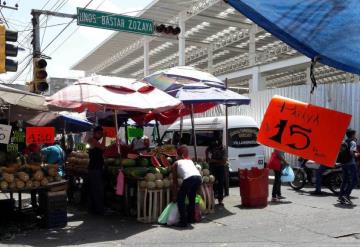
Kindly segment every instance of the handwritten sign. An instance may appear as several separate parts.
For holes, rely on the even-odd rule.
[[[85,152],[86,150],[86,144],[82,143],[76,143],[75,145],[75,149],[78,151]]]
[[[4,144],[8,144],[10,139],[11,132],[12,126],[8,125],[6,125],[0,124],[0,143]]]
[[[351,115],[324,108],[279,96],[274,96],[271,101],[264,116],[257,139],[259,143],[308,159],[313,160],[319,163],[330,167],[334,166],[343,138],[351,120]]]
[[[10,153],[17,153],[18,151],[18,144],[16,143],[10,143],[12,144],[8,144],[7,147],[7,152]]]
[[[25,141],[25,133],[21,131],[15,131],[14,130],[12,139],[14,143],[24,143]]]
[[[56,130],[52,127],[30,127],[26,128],[26,144],[36,143],[37,144],[46,144],[44,143],[50,144],[54,143],[55,131]]]
[[[116,128],[112,127],[103,127],[104,136],[112,138],[115,138],[116,136]]]

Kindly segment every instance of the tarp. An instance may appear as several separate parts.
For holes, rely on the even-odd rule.
[[[0,104],[8,104],[12,105],[40,111],[45,111],[49,109],[44,104],[45,102],[45,97],[41,95],[35,94],[28,92],[16,89],[0,84]]]
[[[147,83],[136,81],[132,79],[128,79],[105,76],[94,76],[92,77],[82,78],[77,82],[59,91],[53,95],[47,98],[47,100],[49,107],[61,108],[79,112],[87,110],[94,112],[106,109],[133,112],[141,112],[146,113],[150,111],[157,112],[157,113],[176,108],[182,108],[182,103],[178,100]]]
[[[230,106],[246,104],[250,104],[250,99],[247,97],[239,94],[230,90],[224,88],[208,87],[198,87],[190,85],[186,85],[177,91],[176,99],[177,98],[187,105],[189,104],[206,103],[213,103],[222,104]]]
[[[289,0],[285,1],[273,0],[228,0],[228,3],[244,15],[269,32],[298,51],[312,59],[318,56],[320,58],[319,62],[348,72],[360,74],[360,5],[359,0]]]
[[[37,115],[31,119],[26,122],[34,126],[49,126],[54,127],[58,132],[62,132],[64,129],[68,132],[69,131],[77,133],[91,130],[93,124],[86,119],[86,114],[73,113],[67,112],[45,112]]]

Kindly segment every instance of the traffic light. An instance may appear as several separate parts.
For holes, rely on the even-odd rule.
[[[47,75],[46,69],[47,63],[45,59],[41,58],[34,58],[33,63],[33,83],[34,91],[37,93],[39,93],[47,91],[49,87],[49,84],[47,83],[47,79],[48,73]]]
[[[170,25],[167,26],[163,24],[159,24],[161,25],[155,25],[155,31],[158,33],[163,33],[167,34],[178,35],[181,31],[182,30],[178,27],[174,27]]]
[[[12,72],[16,72],[18,67],[18,62],[11,59],[7,59],[6,57],[16,57],[18,54],[18,47],[15,45],[7,42],[16,42],[18,38],[18,32],[7,30],[6,29],[4,25],[0,25],[0,73]]]

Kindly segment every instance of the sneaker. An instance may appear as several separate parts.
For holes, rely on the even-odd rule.
[[[345,205],[346,203],[344,197],[345,196],[342,196],[338,198],[337,201],[341,204]]]
[[[279,195],[281,196],[277,196],[277,200],[278,199],[282,200],[280,199],[286,199],[286,197]]]
[[[277,198],[276,197],[272,197],[271,202],[279,202],[281,201]]]
[[[343,197],[345,202],[345,203],[349,205],[353,205],[353,202],[351,201],[349,197],[345,196]]]

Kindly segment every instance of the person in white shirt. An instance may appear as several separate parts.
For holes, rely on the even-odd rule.
[[[144,136],[140,138],[134,138],[131,144],[131,146],[132,150],[136,152],[136,153],[140,153],[149,149],[150,143],[150,141],[148,137],[146,136]]]
[[[189,157],[189,153],[186,145],[181,145],[177,150],[178,156],[178,160],[174,163],[172,167],[173,181],[173,202],[177,201],[180,217],[180,223],[176,226],[181,227],[186,227],[190,223],[194,223],[195,205],[196,192],[202,182],[201,176],[199,171],[193,162]],[[185,205],[185,198],[188,197],[189,203],[187,211]],[[178,178],[181,178],[183,181],[179,189],[178,188]]]

